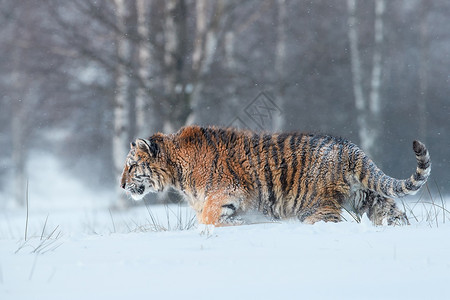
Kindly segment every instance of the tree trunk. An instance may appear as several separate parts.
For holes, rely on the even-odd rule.
[[[237,82],[233,79],[232,80],[230,83],[226,85],[227,91],[226,89],[227,106],[230,112],[223,117],[227,119],[222,119],[219,121],[225,122],[224,124],[237,127],[240,125],[236,124],[232,124],[233,120],[237,117],[237,113],[241,108],[242,105],[237,96]],[[225,66],[229,73],[230,74],[236,74],[237,70],[236,69],[237,66],[235,56],[235,47],[236,43],[235,38],[235,32],[231,31],[226,31],[225,38],[225,42],[224,46],[225,54]],[[231,76],[231,78],[234,78],[236,76]]]
[[[418,135],[422,142],[426,142],[427,132],[427,119],[426,115],[427,107],[428,87],[429,83],[428,72],[429,65],[428,44],[428,23],[427,19],[430,8],[430,3],[422,3],[420,6],[421,15],[420,22],[420,50],[419,73],[419,80],[420,96],[416,99],[418,99],[417,108],[418,106],[418,116],[419,124]]]
[[[32,110],[34,106],[33,103],[26,103],[29,100],[26,91],[27,81],[21,62],[22,57],[24,54],[21,48],[17,47],[14,52],[12,61],[13,69],[11,76],[11,81],[14,93],[14,98],[10,99],[12,102],[12,110],[13,110],[11,127],[12,139],[12,153],[13,173],[14,203],[18,206],[24,206],[26,201],[26,192],[27,172],[26,168],[27,164],[27,156],[26,133],[29,126],[29,122],[27,111],[28,106]],[[25,29],[26,39],[28,39],[28,30]]]
[[[195,8],[196,16],[196,32],[194,44],[194,48],[192,58],[193,62],[192,65],[194,70],[199,70],[201,63],[203,55],[203,50],[204,40],[206,29],[207,9],[206,5],[207,1],[205,0],[197,0]]]
[[[374,30],[375,34],[371,76],[369,97],[365,97],[363,89],[363,73],[358,44],[358,38],[356,8],[356,0],[347,0],[347,5],[349,14],[348,21],[349,28],[348,32],[350,47],[351,64],[353,83],[353,89],[357,114],[357,124],[359,128],[359,132],[360,142],[362,147],[369,156],[376,156],[377,150],[376,141],[379,136],[381,123],[380,108],[380,93],[382,65],[381,54],[381,50],[383,39],[383,16],[385,4],[383,0],[375,0],[375,19]]]
[[[140,79],[140,83],[137,89],[136,94],[135,117],[136,115],[136,132],[138,137],[146,137],[156,130],[154,122],[157,117],[157,113],[149,114],[149,108],[154,105],[149,92],[151,89],[151,73],[150,73],[152,64],[151,47],[149,40],[149,24],[148,20],[150,12],[151,3],[145,0],[136,0],[137,16],[137,31],[139,36],[138,53],[138,75]]]
[[[12,158],[14,174],[14,201],[16,205],[21,206],[25,205],[26,189],[26,161],[24,132],[25,128],[24,123],[27,119],[24,112],[24,104],[22,99],[14,99],[13,102],[12,133]]]
[[[204,87],[204,81],[207,75],[210,71],[214,56],[215,56],[218,44],[218,36],[224,17],[224,1],[219,1],[215,2],[215,6],[210,19],[208,19],[208,8],[206,3],[212,3],[205,0],[198,0],[196,3],[196,37],[195,46],[193,54],[193,72],[192,93],[190,96],[191,101],[190,102],[192,110],[187,119],[187,124],[193,124],[197,122],[196,112],[198,111],[201,97]],[[206,26],[206,21],[208,20],[209,26]]]
[[[362,69],[359,51],[358,40],[356,10],[356,0],[347,0],[347,4],[349,13],[348,22],[348,32],[350,47],[350,51],[351,67],[353,83],[353,90],[355,101],[355,105],[357,112],[357,126],[358,124],[360,142],[363,148],[367,151],[370,151],[365,147],[369,146],[366,142],[369,136],[367,122],[365,117],[366,107],[366,102],[364,98],[362,83]]]
[[[235,49],[235,33],[232,31],[228,31],[225,35],[225,64],[228,70],[233,70],[236,68],[235,53],[234,55]]]
[[[171,132],[175,131],[185,124],[190,111],[190,107],[189,98],[186,87],[186,83],[183,77],[183,72],[185,68],[187,53],[187,8],[184,0],[169,0],[165,2],[165,13],[164,36],[165,34],[164,57],[165,76],[164,85],[164,91],[167,98],[165,111],[163,132]]]
[[[275,58],[275,71],[277,80],[276,84],[278,92],[278,96],[276,99],[277,104],[281,111],[282,112],[275,112],[273,116],[273,130],[278,131],[282,131],[284,128],[284,117],[282,113],[284,109],[285,95],[285,85],[286,87],[285,78],[286,47],[286,41],[287,37],[286,30],[287,17],[286,0],[277,0],[278,14],[277,19],[277,38]]]
[[[378,157],[380,147],[376,146],[382,130],[382,125],[380,112],[381,108],[380,92],[382,67],[382,47],[384,35],[383,34],[383,17],[385,9],[385,4],[384,0],[375,0],[375,12],[374,35],[374,48],[372,64],[371,87],[369,101],[369,125],[371,130],[370,135],[370,139],[365,143],[374,157]]]
[[[130,62],[132,52],[131,44],[127,36],[127,28],[126,23],[130,13],[128,1],[124,0],[115,0],[116,14],[117,24],[120,31],[117,35],[116,40],[116,49],[119,62],[116,68],[116,87],[114,107],[114,131],[112,147],[113,147],[113,158],[115,170],[115,174],[120,174],[123,168],[124,163],[128,150],[128,145],[130,141],[129,130],[130,132],[130,122],[129,118],[130,110],[130,80],[128,74],[128,62]],[[125,195],[117,182],[117,196],[119,200],[118,205],[122,207],[125,203]]]
[[[192,58],[192,68],[196,76],[200,76],[200,74],[205,56],[205,41],[207,30],[207,0],[197,0],[195,9],[196,15],[196,32],[194,44],[194,48]],[[187,119],[187,125],[191,125],[196,123],[197,119],[196,113],[198,109],[200,95],[203,89],[203,84],[199,78],[192,78],[194,79],[191,83],[193,89],[191,95],[191,106],[193,108]]]

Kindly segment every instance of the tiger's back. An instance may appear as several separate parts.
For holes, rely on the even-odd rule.
[[[398,209],[391,198],[416,192],[425,182],[430,172],[430,159],[425,146],[419,142],[414,142],[414,148],[418,162],[416,173],[406,180],[398,180],[385,175],[356,145],[344,139],[323,135],[295,133],[267,134],[224,128],[190,126],[182,129],[176,134],[155,136],[144,142],[149,145],[156,142],[160,151],[154,158],[160,157],[153,164],[164,165],[169,178],[162,185],[171,185],[183,192],[197,213],[200,222],[220,225],[235,221],[237,216],[253,209],[258,210],[275,219],[291,218],[295,217],[304,222],[313,223],[317,221],[340,221],[342,208],[351,209],[358,215],[366,213],[375,224],[382,224],[385,220],[388,224],[407,223],[406,215]],[[151,172],[156,179],[162,175]],[[148,170],[152,170],[152,163],[148,162]]]

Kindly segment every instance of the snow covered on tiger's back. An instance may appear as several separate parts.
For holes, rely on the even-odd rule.
[[[408,179],[400,180],[387,176],[375,164],[359,147],[345,139],[325,135],[309,134],[295,132],[270,134],[228,128],[188,126],[173,134],[166,135],[158,133],[147,139],[138,139],[132,143],[122,174],[121,185],[135,199],[142,199],[148,192],[160,192],[169,187],[173,187],[183,193],[191,206],[196,212],[199,223],[219,226],[243,223],[245,212],[257,210],[275,220],[295,218],[303,222],[312,224],[318,221],[341,222],[343,210],[350,211],[359,219],[364,213],[376,225],[386,224],[395,225],[409,224],[406,214],[398,208],[393,198],[416,193],[427,180],[431,167],[430,157],[425,145],[418,141],[412,142],[417,161],[416,171]]]

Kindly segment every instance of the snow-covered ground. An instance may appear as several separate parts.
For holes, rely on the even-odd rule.
[[[374,227],[365,217],[359,225],[347,215],[347,222],[307,225],[291,221],[220,228],[190,227],[193,212],[188,207],[168,206],[137,207],[126,211],[109,211],[107,195],[96,195],[99,200],[95,206],[85,199],[93,196],[74,188],[67,198],[44,196],[45,191],[35,190],[30,185],[30,210],[26,242],[25,239],[26,213],[24,209],[12,209],[0,211],[0,299],[258,299],[450,299],[448,285],[450,281],[450,214],[439,208],[440,200],[433,206],[408,202],[411,225],[402,227]],[[56,185],[66,191],[71,187],[61,187],[64,183],[59,181]],[[180,230],[180,224],[190,229]]]
[[[0,225],[0,299],[117,299],[121,298],[182,299],[323,299],[447,299],[450,295],[447,285],[450,281],[450,221],[435,223],[424,220],[405,227],[373,227],[366,218],[361,224],[351,221],[336,224],[326,223],[307,225],[292,221],[220,228],[201,228],[197,226],[183,231],[176,229],[179,215],[183,225],[189,224],[191,217],[190,208],[150,206],[151,216],[145,207],[139,207],[126,212],[110,212],[106,209],[91,211],[67,211],[30,213],[27,242],[24,241],[25,213],[2,213]],[[165,228],[171,227],[172,231],[153,231],[155,222]],[[152,217],[160,220],[152,222]]]

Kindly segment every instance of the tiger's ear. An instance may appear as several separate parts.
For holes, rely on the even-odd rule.
[[[153,157],[156,157],[159,152],[159,145],[154,141],[142,139],[137,139],[135,143],[135,144],[139,150],[143,151],[149,154]]]

